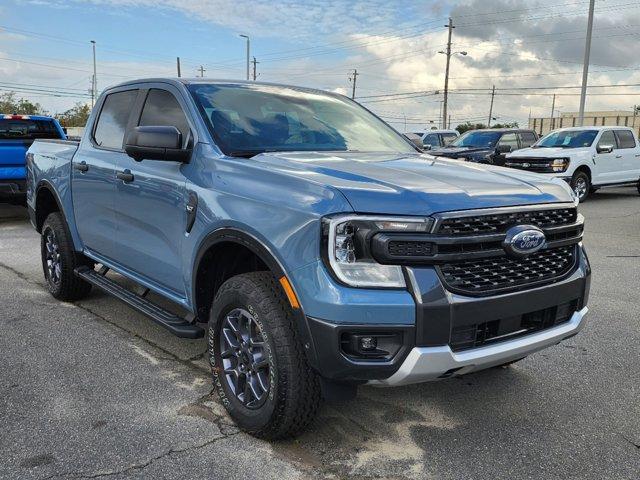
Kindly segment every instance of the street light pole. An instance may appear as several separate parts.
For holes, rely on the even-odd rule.
[[[443,118],[442,122],[446,127],[447,117],[448,95],[449,70],[450,68],[451,48],[452,31],[454,27],[453,25],[452,19],[450,16],[447,28],[448,26],[448,39],[446,53],[446,67],[445,74],[444,95],[444,99],[442,117]]]
[[[92,84],[91,99],[91,103],[92,109],[95,102],[95,98],[97,95],[97,88],[96,65],[96,42],[93,40],[91,40],[93,56],[93,73]]]
[[[250,79],[250,40],[249,36],[244,34],[240,34],[239,36],[245,38],[246,40],[246,80],[249,81]]]
[[[583,68],[582,83],[580,100],[579,119],[579,126],[583,126],[584,120],[584,114],[586,98],[586,92],[587,86],[591,44],[593,24],[595,0],[590,0],[588,19],[587,32]]]

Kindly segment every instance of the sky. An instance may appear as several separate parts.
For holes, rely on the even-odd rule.
[[[200,65],[208,78],[243,79],[245,75],[245,34],[251,37],[251,55],[256,57],[258,80],[313,87],[352,95],[351,72],[357,68],[356,99],[401,131],[417,131],[439,125],[446,56],[438,52],[446,49],[448,17],[454,20],[449,105],[452,127],[465,121],[487,122],[493,84],[497,90],[493,112],[494,122],[518,122],[525,127],[529,116],[550,116],[555,92],[555,114],[577,111],[589,0],[425,0],[419,1],[371,0],[0,0],[0,92],[14,91],[20,96],[39,103],[51,114],[59,113],[79,102],[88,102],[92,71],[91,39],[96,42],[98,91],[127,79],[176,75],[176,57],[180,55],[183,77],[197,76]],[[596,0],[587,111],[630,110],[640,101],[640,0]]]

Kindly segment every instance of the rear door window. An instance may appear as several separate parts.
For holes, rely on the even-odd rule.
[[[47,120],[23,119],[4,119],[0,118],[0,139],[23,140],[48,139],[60,139],[61,136],[53,121]]]
[[[536,142],[536,138],[534,134],[531,132],[521,132],[520,135],[521,147],[524,148],[530,147],[532,145]]]
[[[190,128],[186,116],[174,95],[170,92],[166,90],[156,89],[150,89],[141,116],[139,126],[175,126],[181,133],[184,147],[189,138]]]
[[[454,133],[443,133],[442,135],[444,147],[450,143],[458,137],[459,136]]]
[[[626,149],[635,148],[636,144],[634,136],[632,132],[628,130],[616,130],[615,135],[617,138],[620,149]]]
[[[106,148],[117,149],[122,149],[126,129],[129,119],[138,91],[136,90],[129,90],[110,94],[106,97],[94,131],[94,139],[98,146]]]

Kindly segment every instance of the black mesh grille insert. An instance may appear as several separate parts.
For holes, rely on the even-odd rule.
[[[577,210],[574,208],[557,209],[504,213],[489,215],[479,215],[467,217],[451,218],[447,218],[443,219],[436,233],[446,235],[464,235],[487,234],[505,233],[511,226],[518,225],[534,225],[542,229],[557,226],[570,224],[575,222],[577,218]]]
[[[433,251],[433,244],[429,242],[413,241],[390,241],[388,244],[388,253],[390,256],[405,257],[418,257],[431,255]]]
[[[452,328],[451,339],[449,345],[454,352],[508,340],[556,326],[568,321],[576,310],[579,299],[559,305],[528,313],[480,323],[456,327]]]
[[[449,290],[471,294],[479,294],[518,289],[522,287],[549,282],[568,273],[573,267],[575,263],[575,245],[540,251],[521,259],[517,259],[505,256],[463,261],[446,264],[439,267],[443,281]]]

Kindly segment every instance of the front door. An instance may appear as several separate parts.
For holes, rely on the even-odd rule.
[[[183,164],[178,162],[150,160],[137,161],[127,156],[120,158],[116,166],[117,173],[130,176],[117,180],[116,209],[117,224],[116,243],[119,250],[119,259],[126,268],[146,280],[180,297],[185,295],[186,289],[182,271],[181,244],[185,231],[186,206],[185,191],[185,178],[182,172]],[[190,139],[191,128],[180,104],[172,91],[159,88],[148,89],[137,126],[175,126],[182,134],[184,146]]]
[[[75,222],[85,248],[98,255],[113,260],[117,258],[114,239],[116,231],[115,196],[116,189],[115,176],[116,161],[126,157],[123,148],[124,135],[139,91],[130,89],[108,94],[102,104],[97,106],[100,110],[94,130],[86,135],[73,159],[72,170],[72,194]]]
[[[592,184],[606,184],[619,182],[622,177],[622,172],[624,168],[623,163],[623,155],[618,148],[616,137],[613,130],[604,130],[601,135],[597,144],[598,148],[612,146],[614,149],[612,153],[602,152],[604,153],[597,153],[594,160],[595,164],[595,173]]]

